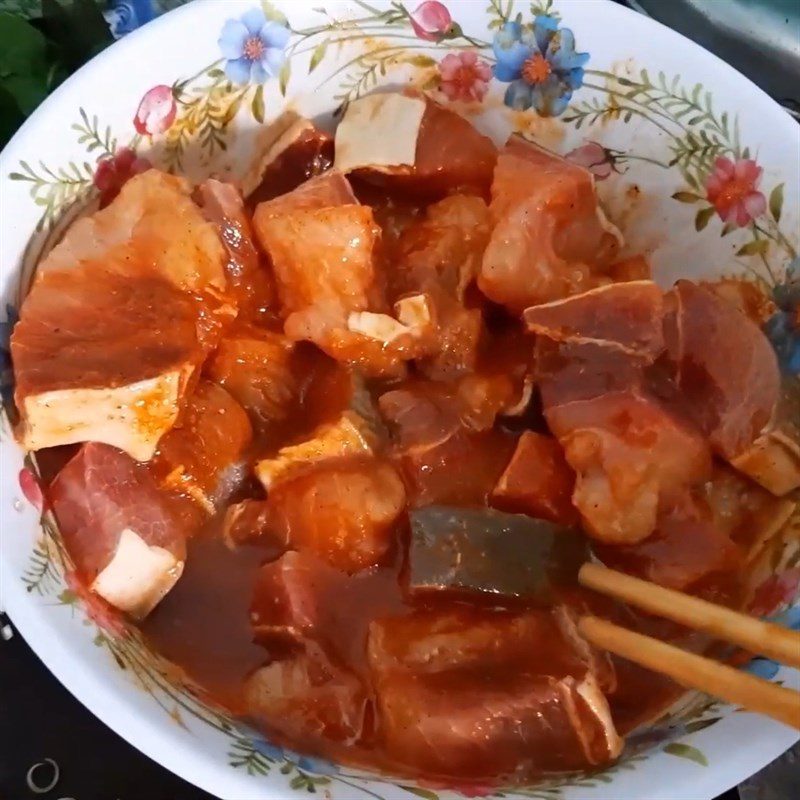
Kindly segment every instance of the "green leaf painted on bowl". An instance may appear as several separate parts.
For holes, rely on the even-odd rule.
[[[769,210],[776,223],[780,222],[784,198],[784,184],[782,183],[774,187],[769,198]]]
[[[679,742],[674,742],[669,744],[664,748],[664,752],[677,757],[686,759],[694,762],[701,766],[708,767],[708,761],[704,754],[696,747]]]

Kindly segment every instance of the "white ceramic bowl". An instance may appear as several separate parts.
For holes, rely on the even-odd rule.
[[[548,17],[535,19],[531,3],[511,0],[390,3],[206,0],[186,5],[116,43],[65,83],[26,123],[0,157],[2,295],[7,319],[12,320],[39,254],[67,219],[138,165],[133,156],[198,177],[213,171],[240,174],[249,161],[262,120],[271,120],[290,104],[306,116],[323,115],[377,85],[411,83],[454,105],[499,141],[516,129],[592,167],[607,208],[626,234],[632,251],[650,252],[659,281],[724,273],[747,274],[774,289],[786,283],[798,237],[800,129],[773,101],[733,69],[674,32],[605,0],[542,0],[532,5]],[[108,615],[70,583],[70,565],[51,515],[42,512],[34,462],[15,444],[5,412],[3,416],[0,574],[4,607],[21,633],[58,678],[98,717],[157,762],[224,799],[284,798],[311,785],[325,798],[350,799],[452,796],[434,787],[407,786],[280,750],[204,703],[201,694],[175,680],[132,630]],[[772,721],[717,704],[709,708],[691,701],[649,733],[634,739],[620,764],[600,775],[560,780],[512,792],[504,797],[600,798],[710,798],[755,772],[797,740],[797,733]],[[491,48],[496,35],[518,39],[517,15],[547,42],[559,28],[561,56],[545,53],[551,70],[573,84],[571,99],[562,89],[545,96],[524,85],[504,52]],[[797,594],[798,514],[769,549],[754,581],[762,584],[754,602],[763,612],[773,612]],[[244,21],[261,31],[270,54],[265,72],[236,63],[236,25],[219,41],[226,21],[249,13]],[[730,213],[742,226],[724,226],[716,190],[736,173],[746,191]],[[800,685],[797,674],[760,661],[758,668],[791,685]],[[569,30],[577,53],[589,53],[583,72],[562,73],[577,63]],[[8,402],[11,376],[4,360],[3,395]],[[490,787],[463,786],[464,794],[492,794]],[[775,337],[786,359],[794,342]],[[276,24],[264,30],[259,14],[266,12]],[[556,117],[538,116],[536,108],[560,112]],[[11,326],[2,324],[5,350]],[[513,110],[505,99],[532,108]]]

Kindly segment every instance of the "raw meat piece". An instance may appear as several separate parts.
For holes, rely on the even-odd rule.
[[[269,506],[267,500],[248,499],[228,506],[226,510],[223,525],[223,539],[228,548],[235,549],[240,545],[255,542],[264,537],[268,537],[270,532],[270,521]]]
[[[561,445],[551,437],[531,431],[525,431],[519,439],[513,456],[492,493],[491,506],[510,512],[526,514],[566,525],[575,525],[578,520],[578,513],[570,500],[575,486],[575,474],[566,461]]]
[[[226,275],[229,289],[235,300],[239,311],[238,319],[261,320],[268,319],[275,303],[275,291],[271,274],[260,262],[260,257],[254,242],[252,226],[240,192],[234,185],[209,178],[199,186],[197,191],[205,216],[217,227],[219,236],[227,252]]]
[[[627,354],[652,362],[664,348],[662,328],[663,296],[657,285],[648,280],[605,285],[582,294],[527,308],[522,316],[529,331],[556,341],[583,344],[589,343],[618,349]]]
[[[369,95],[349,104],[336,133],[336,167],[390,190],[417,196],[436,197],[463,191],[487,195],[497,155],[496,147],[488,138],[481,135],[468,120],[415,92],[406,92],[402,94],[381,94]]]
[[[49,494],[62,536],[79,573],[93,590],[113,605],[136,616],[145,616],[172,587],[181,575],[185,559],[186,531],[166,496],[160,492],[146,467],[137,463],[122,451],[104,444],[89,443],[62,469],[51,485]]]
[[[676,383],[693,418],[719,454],[729,460],[745,453],[769,424],[779,399],[780,377],[774,350],[760,329],[735,307],[708,290],[682,279],[670,294],[669,312],[665,320],[665,334],[669,357],[674,366]]]
[[[410,617],[374,622],[370,628],[369,654],[383,739],[391,755],[402,763],[450,776],[495,779],[512,774],[521,778],[538,771],[577,769],[607,763],[619,754],[622,742],[615,731],[606,700],[587,664],[560,629],[553,616],[542,611],[513,614],[465,609],[451,612],[418,612]]]
[[[692,426],[668,411],[653,397],[630,389],[601,395],[592,399],[575,401],[544,409],[547,422],[564,449],[566,459],[577,475],[572,501],[582,515],[586,529],[593,537],[608,543],[633,544],[647,538],[655,528],[659,504],[675,492],[703,481],[710,475],[711,459],[707,443]]]
[[[548,302],[593,288],[605,267],[612,263],[620,244],[621,237],[618,231],[606,221],[599,207],[592,176],[589,171],[533,144],[513,137],[498,157],[492,185],[492,201],[490,208],[494,229],[483,259],[478,285],[486,296],[516,312],[535,304]]]
[[[402,482],[391,465],[372,459],[348,460],[321,465],[312,471],[280,482],[270,491],[269,500],[272,530],[288,547],[311,550],[332,565],[346,572],[353,572],[376,564],[384,557],[392,542],[392,525],[404,509],[405,493]]]
[[[243,406],[258,429],[264,432],[287,415],[299,389],[292,367],[293,342],[281,334],[252,326],[239,326],[221,340],[217,350],[207,365],[206,370],[210,378],[220,384]]]
[[[249,714],[268,728],[304,746],[318,746],[328,741],[351,744],[358,740],[362,732],[367,704],[367,695],[360,681],[350,672],[332,662],[320,647],[308,641],[304,649],[285,660],[276,661],[257,670],[245,683],[245,698]]]
[[[163,487],[187,496],[208,513],[213,514],[229,497],[244,477],[245,469],[242,459],[252,437],[252,428],[244,410],[228,392],[216,383],[201,381],[189,399],[179,423],[160,440],[158,449],[151,463],[151,468]]]

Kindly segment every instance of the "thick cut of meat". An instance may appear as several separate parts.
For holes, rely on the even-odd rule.
[[[372,623],[368,651],[383,738],[390,755],[404,764],[450,776],[495,779],[512,773],[521,778],[542,771],[586,768],[609,762],[619,754],[622,743],[613,726],[608,705],[591,670],[549,613],[510,614],[462,609],[449,612],[418,612],[408,617]]]
[[[263,235],[262,230],[268,220],[298,211],[318,210],[331,207],[357,204],[357,200],[348,181],[340,171],[332,170],[304,182],[291,191],[258,204],[254,214],[254,226],[261,242],[266,248],[268,237]]]
[[[475,368],[484,327],[481,310],[477,308],[468,308],[440,290],[431,290],[436,314],[436,326],[434,351],[431,356],[420,361],[419,368],[427,376],[434,380],[445,380],[472,372]]]
[[[79,573],[93,590],[113,605],[137,616],[145,616],[172,587],[181,575],[185,558],[186,531],[166,496],[161,493],[147,469],[119,450],[104,444],[92,443],[83,446],[76,456],[61,470],[50,487],[49,494],[62,536]]]
[[[407,227],[397,243],[397,264],[389,280],[400,292],[424,290],[436,285],[458,301],[463,301],[465,291],[478,275],[484,250],[488,242],[491,228],[488,208],[483,200],[476,196],[454,195],[428,207],[423,218]]]
[[[245,411],[227,391],[217,384],[207,381],[201,381],[189,399],[179,423],[162,438],[150,466],[163,487],[187,496],[208,513],[214,513],[236,488],[243,478],[245,469],[242,457],[252,437],[252,429]]]
[[[653,533],[660,503],[677,491],[705,480],[711,472],[711,458],[707,443],[695,428],[667,410],[654,398],[638,391],[628,389],[546,408],[545,418],[564,449],[566,460],[578,475],[572,501],[581,513],[586,529],[593,537],[608,543],[637,543]]]
[[[392,544],[392,526],[405,506],[405,493],[402,482],[391,465],[372,459],[358,459],[323,464],[313,470],[281,482],[270,491],[269,500],[272,530],[287,546],[298,549],[309,549],[337,568],[350,573],[379,563]]]
[[[331,595],[336,589],[343,590],[347,576],[332,567],[309,552],[289,551],[278,559],[261,567],[253,591],[253,597],[250,609],[250,619],[256,639],[267,644],[275,640],[299,644],[306,638],[313,638],[332,599]]]
[[[592,176],[589,171],[535,145],[513,137],[499,155],[492,185],[492,200],[490,208],[494,229],[483,259],[478,285],[486,296],[516,312],[534,304],[543,303],[591,289],[596,285],[601,270],[612,263],[621,239],[618,231],[606,221],[599,207]]]
[[[260,262],[260,257],[254,242],[252,228],[241,194],[235,186],[213,179],[208,179],[198,187],[199,198],[206,216],[216,227],[227,254],[225,270],[229,289],[235,300],[239,311],[238,319],[258,320],[268,318],[275,301],[275,291],[271,274]]]
[[[349,105],[336,134],[336,167],[392,191],[416,196],[437,197],[464,191],[488,195],[497,152],[491,140],[480,134],[468,120],[415,92],[400,94],[377,94],[363,97]]]
[[[435,504],[485,506],[489,495],[511,456],[514,446],[514,439],[496,430],[473,430],[467,424],[485,420],[487,408],[469,404],[460,390],[436,385],[412,385],[386,393],[378,400],[381,413],[393,429],[396,442],[394,457],[401,469],[409,494],[409,502],[416,507]]]
[[[252,326],[238,327],[221,340],[217,350],[206,366],[206,370],[210,378],[225,388],[244,408],[257,428],[263,432],[286,417],[299,389],[293,369],[292,358],[294,343],[281,334]]]
[[[663,295],[658,286],[650,281],[634,281],[627,283],[608,284],[578,295],[531,307],[525,310],[523,317],[529,331],[556,341],[583,344],[589,343],[618,349],[624,353],[652,362],[664,348],[662,327],[663,309]]]
[[[596,554],[607,565],[664,586],[682,591],[688,591],[738,570],[742,563],[742,550],[716,525],[711,513],[689,495],[683,495],[668,505],[659,516],[655,531],[643,541],[625,546],[599,545],[595,547]]]
[[[98,441],[118,447],[141,461],[152,456],[160,437],[175,424],[190,379],[204,356],[197,329],[199,306],[195,299],[158,277],[131,277],[95,270],[92,263],[65,270],[53,270],[39,278],[22,307],[21,318],[13,332],[11,347],[16,379],[15,400],[22,417],[21,439],[26,448],[35,449],[84,441]]]
[[[266,500],[260,500],[251,498],[228,506],[225,512],[222,535],[225,543],[230,549],[235,549],[240,545],[255,542],[264,537],[269,536],[270,530],[270,521],[269,506]]]
[[[351,745],[361,737],[367,705],[367,695],[359,679],[349,671],[332,662],[322,649],[312,642],[307,642],[304,649],[285,660],[275,661],[252,674],[245,684],[245,700],[249,715],[271,730],[304,747],[316,747],[330,741]]]
[[[84,441],[100,441],[120,447],[138,459],[149,459],[161,435],[171,427],[178,415],[189,380],[204,354],[214,347],[222,325],[236,311],[227,292],[224,251],[217,232],[191,200],[189,183],[152,169],[131,179],[108,207],[75,222],[43,262],[23,308],[11,344],[17,377],[16,401],[23,419],[22,438],[27,447],[38,448]]]
[[[72,224],[63,239],[40,264],[38,274],[40,278],[55,270],[70,270],[77,265],[86,263],[101,264],[106,271],[118,272],[130,278],[141,271],[163,277],[181,289],[195,293],[222,292],[226,290],[225,252],[215,225],[205,219],[191,198],[191,185],[183,179],[155,170],[149,170],[130,179],[109,206]]]
[[[551,437],[531,431],[525,431],[518,441],[514,455],[494,488],[491,498],[491,505],[506,511],[526,514],[566,525],[577,524],[578,515],[571,499],[575,484],[575,474],[566,461],[561,445]]]
[[[669,312],[665,320],[665,334],[669,357],[674,366],[676,382],[691,415],[719,454],[729,460],[734,459],[747,451],[769,424],[779,400],[780,378],[776,356],[767,338],[751,320],[734,306],[704,288],[682,279],[669,296]]]
[[[265,130],[261,154],[241,183],[250,203],[256,204],[289,192],[302,183],[321,174],[330,168],[333,162],[334,143],[332,137],[315,127],[309,120],[299,117],[295,112],[286,111]]]

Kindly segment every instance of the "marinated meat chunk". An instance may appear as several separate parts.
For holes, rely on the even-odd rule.
[[[49,495],[63,537],[79,573],[93,591],[118,608],[135,616],[145,616],[173,586],[181,575],[185,559],[187,532],[166,496],[161,492],[145,466],[137,463],[122,451],[104,444],[91,443],[83,446],[76,456],[62,469],[51,485]]]
[[[357,204],[357,200],[348,181],[340,171],[332,170],[304,182],[290,191],[258,204],[255,210],[253,221],[256,232],[263,246],[267,246],[268,236],[262,235],[262,230],[270,219],[299,211],[307,211],[339,206]]]
[[[579,519],[571,500],[575,485],[575,474],[566,461],[561,445],[551,437],[531,431],[525,431],[519,439],[513,456],[492,492],[491,503],[494,507],[507,511],[543,518],[563,525],[575,525]]]
[[[592,767],[614,760],[622,748],[606,700],[588,666],[575,651],[551,614],[531,612],[518,614],[467,610],[448,612],[420,612],[410,617],[374,622],[370,630],[369,659],[377,696],[378,713],[387,750],[398,761],[440,774],[489,779],[513,774],[521,779],[538,772]]]
[[[315,466],[324,461],[348,456],[367,455],[373,454],[377,443],[375,435],[368,422],[354,411],[348,410],[343,413],[335,423],[326,423],[317,428],[307,440],[281,448],[275,457],[259,461],[255,468],[256,475],[268,491],[277,483]]]
[[[619,232],[607,222],[599,206],[591,173],[586,169],[519,138],[512,138],[499,155],[494,173],[490,210],[494,228],[484,256],[478,285],[486,296],[516,312],[538,303],[545,303],[594,288],[602,277],[602,270],[613,262],[621,240]]]
[[[227,254],[225,269],[228,287],[234,298],[239,311],[238,319],[261,320],[269,319],[275,302],[275,291],[271,274],[260,262],[260,257],[254,242],[252,226],[240,192],[233,185],[209,178],[198,187],[197,193],[205,215],[216,227]]]
[[[558,586],[576,582],[578,569],[588,556],[585,541],[578,532],[543,520],[486,509],[463,509],[445,506],[430,506],[410,512],[411,542],[409,550],[408,587],[413,596],[445,592],[471,598],[483,596],[494,601],[505,599],[523,599],[545,605],[554,602]]]
[[[462,191],[487,195],[497,154],[494,144],[480,133],[464,118],[416,92],[367,95],[349,104],[336,133],[334,167],[387,189],[417,196],[435,197]]]
[[[190,398],[179,423],[160,440],[158,449],[151,464],[151,468],[163,487],[188,496],[201,508],[212,514],[226,501],[244,477],[245,469],[242,459],[252,437],[252,428],[244,410],[228,392],[220,386],[209,381],[201,381]]]
[[[669,357],[674,366],[676,383],[693,418],[719,454],[729,460],[741,455],[750,448],[769,423],[779,399],[780,377],[774,350],[760,329],[736,308],[713,293],[689,281],[679,281],[670,295],[669,312],[665,320],[665,333]]]
[[[310,553],[289,551],[277,560],[261,567],[254,589],[250,612],[250,619],[256,639],[267,644],[272,641],[281,640],[296,644],[309,637],[313,638],[323,616],[326,605],[330,605],[332,591],[345,589],[346,576]]]
[[[232,549],[236,549],[239,545],[252,543],[270,535],[270,520],[269,505],[267,501],[250,498],[228,506],[225,512],[222,533],[225,544]]]
[[[199,312],[196,301],[161,278],[131,278],[96,271],[91,264],[68,270],[55,270],[40,277],[22,307],[21,316],[10,341],[16,380],[15,401],[22,418],[20,437],[24,447],[34,449],[94,440],[122,449],[138,460],[150,459],[161,437],[170,429],[178,418],[190,381],[204,355],[197,328]]]
[[[244,325],[236,328],[221,340],[215,353],[206,366],[208,376],[227,390],[246,410],[257,429],[264,433],[287,416],[299,390],[292,362],[294,343],[281,334],[253,326]]]
[[[711,458],[707,443],[697,430],[669,411],[653,397],[633,390],[626,390],[546,408],[545,418],[564,449],[566,459],[577,475],[572,501],[581,514],[586,529],[593,537],[608,543],[633,544],[647,538],[655,528],[659,505],[677,491],[701,482],[711,473]]]
[[[651,362],[660,354],[664,347],[662,328],[663,296],[657,285],[649,281],[634,281],[603,286],[584,293],[526,309],[523,317],[528,330],[553,340],[583,344],[590,343],[619,349],[623,352]]]
[[[258,669],[245,683],[245,699],[249,715],[262,723],[266,728],[291,739],[302,747],[316,748],[327,741],[353,745],[362,734],[367,704],[367,697],[364,687],[355,675],[331,661],[320,647],[308,641],[302,651]]]
[[[353,572],[376,564],[385,556],[392,543],[392,526],[404,508],[405,494],[402,482],[391,465],[372,459],[348,460],[321,465],[314,470],[280,482],[270,491],[269,501],[272,531],[288,547],[311,550],[332,565],[346,572]]]
[[[595,547],[596,554],[607,565],[664,586],[682,591],[691,591],[697,587],[734,572],[742,563],[742,551],[715,522],[710,512],[689,495],[684,495],[668,505],[659,516],[655,531],[643,541],[625,546],[599,545]]]

